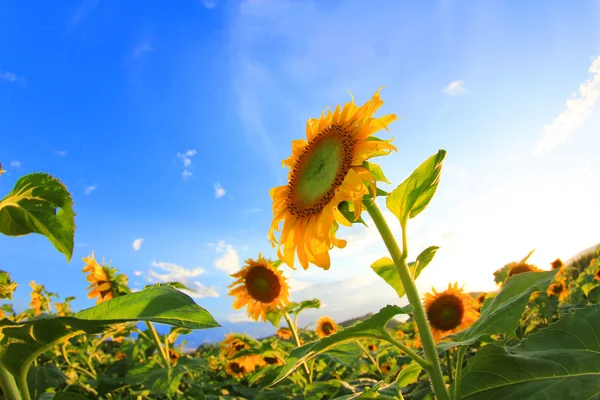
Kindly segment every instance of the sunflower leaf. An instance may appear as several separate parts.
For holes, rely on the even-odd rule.
[[[65,186],[57,179],[45,173],[33,173],[24,176],[19,179],[12,190],[0,203],[0,232],[9,236],[18,236],[36,233],[46,236],[58,251],[65,255],[69,262],[73,252],[75,227],[74,218],[75,214],[72,208],[73,201]]]
[[[430,157],[424,162],[401,184],[388,195],[386,201],[387,208],[398,218],[404,228],[409,218],[413,218],[423,211],[430,202],[436,191],[439,183],[441,172],[443,162],[446,154],[446,150],[439,150],[437,154]]]
[[[377,164],[366,161],[364,162],[363,163],[363,167],[370,171],[373,176],[374,176],[376,181],[379,181],[391,184],[385,176],[381,167]]]
[[[471,345],[481,337],[503,333],[509,335],[513,334],[533,292],[538,290],[545,291],[549,286],[558,270],[538,272],[527,272],[515,275],[509,278],[500,292],[485,305],[479,318],[467,329],[447,337],[453,341],[438,343],[438,349],[445,350],[459,346]]]
[[[516,346],[512,347],[489,345],[482,348],[470,359],[461,379],[461,399],[471,400],[486,399],[596,399],[600,390],[600,311],[600,306],[592,306],[571,311],[556,322],[531,335]]]
[[[347,220],[351,223],[360,223],[364,225],[365,226],[367,226],[361,216],[358,217],[358,219],[355,219],[354,209],[354,205],[352,202],[346,201],[342,201],[338,206],[339,210],[346,219]]]
[[[352,326],[339,331],[326,337],[316,341],[308,343],[291,351],[286,363],[282,368],[275,380],[266,386],[272,386],[283,380],[304,363],[336,346],[352,342],[360,338],[384,339],[390,335],[385,328],[388,321],[398,314],[407,314],[408,312],[401,307],[388,305],[375,314],[363,321],[359,322]]]
[[[387,257],[383,257],[371,265],[371,268],[391,286],[397,293],[399,297],[403,297],[405,295],[405,291],[393,261]],[[435,246],[430,246],[420,253],[416,261],[408,264],[414,280],[416,279],[427,265],[431,262],[435,254],[439,247]]]
[[[24,322],[16,323],[6,319],[0,320],[0,364],[15,376],[28,369],[32,362],[38,354],[60,342],[81,333],[97,334],[103,332],[108,326],[131,321],[149,321],[194,329],[204,329],[220,326],[206,310],[199,306],[188,296],[167,285],[118,297],[77,313],[72,317],[62,317],[44,314]]]

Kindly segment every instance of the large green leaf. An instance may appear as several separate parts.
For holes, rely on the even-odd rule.
[[[388,305],[367,319],[352,326],[339,331],[331,335],[316,341],[308,343],[291,351],[286,363],[282,368],[278,376],[269,386],[271,386],[283,380],[297,368],[305,362],[323,353],[336,346],[351,342],[361,338],[370,338],[387,340],[390,336],[385,327],[390,319],[399,314],[406,314],[407,311],[397,306]]]
[[[371,265],[371,268],[391,286],[397,293],[399,297],[403,297],[406,294],[393,260],[387,257],[383,257]],[[414,280],[417,278],[425,267],[432,261],[435,254],[435,252],[440,248],[436,246],[430,246],[419,254],[416,261],[408,264]]]
[[[539,272],[527,272],[512,276],[506,282],[499,293],[493,298],[485,303],[478,320],[469,328],[450,336],[451,342],[443,342],[439,344],[438,348],[445,350],[453,347],[472,344],[482,337],[502,333],[509,335],[513,334],[526,307],[531,293],[538,290],[546,290],[552,281],[558,270]]]
[[[57,249],[70,261],[73,250],[75,225],[74,220],[75,213],[72,208],[73,202],[70,194],[64,185],[57,179],[45,173],[33,173],[19,178],[12,190],[0,203],[0,233],[11,236],[19,236],[34,233],[45,235]]]
[[[22,323],[16,323],[6,319],[0,320],[0,364],[16,376],[26,370],[37,355],[59,342],[82,333],[98,334],[105,330],[107,326],[130,321],[149,321],[173,325],[191,329],[202,329],[220,326],[205,309],[195,304],[190,297],[169,286],[163,286],[119,297],[78,313],[73,317],[63,317],[43,315]]]
[[[531,400],[560,399],[600,399],[600,305],[579,309],[564,316],[555,323],[533,334],[514,347],[503,347],[492,345],[485,346],[470,360],[461,380],[461,398],[470,400],[485,399],[527,399]]]
[[[426,208],[436,191],[438,186],[443,162],[446,154],[446,150],[439,150],[437,154],[430,157],[424,162],[401,184],[387,196],[386,203],[387,207],[399,220],[403,227],[409,218],[413,218]]]

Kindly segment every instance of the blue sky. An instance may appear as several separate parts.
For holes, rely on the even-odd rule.
[[[0,195],[8,192],[20,175],[41,170],[62,178],[76,200],[76,247],[70,265],[42,236],[0,237],[1,266],[20,284],[13,301],[18,310],[28,307],[30,279],[63,297],[75,295],[74,309],[89,308],[81,259],[92,251],[128,275],[133,289],[158,280],[178,279],[197,289],[195,300],[209,310],[225,327],[223,331],[244,330],[257,334],[269,332],[269,326],[247,323],[244,312],[231,310],[232,298],[227,296],[228,274],[239,269],[245,259],[261,252],[274,257],[266,236],[272,218],[269,188],[286,183],[280,160],[289,157],[292,140],[303,137],[306,119],[318,116],[323,108],[349,101],[349,89],[361,105],[382,85],[383,112],[402,116],[383,137],[394,137],[398,152],[379,160],[389,179],[397,185],[426,158],[442,147],[448,151],[440,188],[430,207],[410,224],[409,246],[413,257],[430,244],[442,247],[417,283],[422,292],[457,280],[470,291],[494,289],[492,271],[537,249],[531,259],[545,269],[556,257],[566,258],[600,241],[597,200],[600,196],[600,105],[600,1],[563,2],[397,1],[354,1],[180,1],[176,7],[158,1],[130,4],[97,0],[37,4],[35,9],[17,1],[5,2],[0,10],[0,161],[9,172],[0,179]],[[309,324],[322,314],[344,319],[377,310],[389,303],[404,303],[368,266],[386,253],[374,230],[357,226],[340,232],[349,242],[347,249],[333,252],[331,270],[288,271],[294,300],[321,298],[324,307],[307,313],[301,323]],[[396,220],[388,220],[398,232]]]

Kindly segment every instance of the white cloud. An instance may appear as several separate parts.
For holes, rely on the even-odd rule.
[[[15,73],[6,71],[0,71],[0,80],[12,83],[16,83],[21,85],[25,85],[25,79],[22,78],[16,75]]]
[[[57,152],[57,155],[62,157],[67,156],[68,152],[65,150],[61,150]]]
[[[143,41],[134,48],[131,55],[132,58],[137,58],[144,54],[151,52],[153,49],[149,41]]]
[[[134,251],[136,251],[140,250],[142,243],[144,239],[142,238],[138,238],[140,239],[135,239],[132,244]]]
[[[99,0],[86,0],[81,2],[79,6],[74,14],[71,19],[70,24],[70,29],[82,22],[93,13],[99,3]]]
[[[14,160],[10,162],[10,166],[13,168],[20,168],[22,166],[21,162],[17,160]]]
[[[161,273],[154,270],[148,270],[148,281],[155,283],[160,282],[164,283],[169,282],[179,282],[194,291],[192,292],[184,290],[182,291],[194,298],[215,297],[220,297],[216,287],[206,287],[194,278],[204,273],[204,269],[201,267],[197,267],[193,269],[187,269],[179,265],[171,263],[153,261],[151,265],[165,272],[166,273]]]
[[[217,1],[215,0],[200,0],[203,5],[208,9],[212,9],[216,7],[217,5]]]
[[[264,210],[261,208],[250,208],[248,209],[244,209],[243,212],[245,214],[254,214],[262,212]]]
[[[452,95],[458,95],[463,94],[467,92],[467,90],[465,87],[465,82],[463,81],[453,81],[443,90],[445,94]]]
[[[178,153],[176,156],[182,160],[184,167],[182,174],[182,176],[184,180],[193,175],[191,171],[190,172],[192,162],[191,158],[198,153],[195,149],[191,149],[183,153]]]
[[[218,199],[224,196],[226,193],[225,189],[217,182],[214,186],[215,192],[215,197]]]
[[[133,272],[135,276],[140,276],[144,273],[141,271],[135,271]]]
[[[232,323],[248,322],[252,322],[253,320],[248,316],[247,312],[237,312],[239,313],[230,314],[228,317],[228,321]]]
[[[84,190],[84,194],[88,195],[90,194],[97,189],[95,185],[89,185],[91,186],[87,186]]]
[[[548,152],[558,145],[567,141],[572,135],[576,129],[583,125],[590,116],[592,116],[597,105],[600,95],[600,55],[593,60],[589,70],[590,78],[584,83],[580,85],[578,94],[574,93],[572,98],[566,101],[566,106],[565,110],[555,117],[552,123],[544,127],[544,136],[536,145],[534,152],[535,155]]]
[[[240,270],[241,266],[239,256],[237,252],[233,247],[233,246],[222,241],[220,241],[216,246],[216,251],[223,254],[223,256],[215,259],[214,264],[217,269],[224,271],[230,274],[234,273]]]
[[[301,281],[293,278],[289,278],[288,277],[287,282],[290,287],[290,293],[293,293],[301,291],[306,289],[312,286],[313,284],[309,282]]]

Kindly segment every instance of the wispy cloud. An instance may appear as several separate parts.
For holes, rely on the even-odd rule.
[[[132,273],[136,276],[140,276],[144,273],[141,271],[137,271],[137,270]]]
[[[217,5],[217,1],[215,0],[200,0],[201,3],[208,9],[212,9],[216,7]]]
[[[443,90],[443,92],[449,95],[457,95],[464,94],[468,91],[467,90],[465,86],[465,82],[463,81],[457,80],[459,81],[453,81],[449,83],[447,87]]]
[[[195,278],[204,273],[204,269],[202,267],[198,267],[191,269],[187,269],[179,265],[173,263],[152,261],[151,266],[159,269],[165,272],[158,272],[154,270],[148,270],[148,281],[152,283],[163,282],[161,283],[174,282],[179,282],[194,291],[193,292],[182,290],[190,296],[195,298],[214,297],[219,297],[218,288],[213,286],[207,287],[202,284],[197,280]]]
[[[215,197],[218,199],[224,196],[226,193],[225,189],[217,182],[214,186],[215,192]]]
[[[22,165],[20,161],[16,160],[14,160],[10,162],[10,166],[13,168],[21,168]]]
[[[182,176],[184,180],[193,175],[191,171],[192,165],[192,157],[198,153],[195,149],[191,149],[183,153],[178,153],[176,156],[182,160],[184,167],[182,174]]]
[[[261,208],[247,208],[249,209],[244,209],[243,212],[245,214],[254,214],[262,212],[264,210]]]
[[[252,322],[253,321],[248,315],[246,312],[237,312],[239,313],[234,313],[229,315],[228,317],[228,321],[232,323],[248,322]]]
[[[22,85],[26,84],[25,83],[25,79],[22,78],[16,75],[15,73],[6,71],[0,71],[0,80],[12,83],[16,83]]]
[[[214,260],[214,264],[217,269],[227,272],[229,274],[239,271],[241,267],[239,255],[232,245],[221,241],[216,245],[216,252],[222,254],[222,256]]]
[[[149,40],[145,40],[137,45],[133,50],[131,56],[131,57],[135,59],[154,50]]]
[[[87,186],[84,190],[84,194],[87,195],[91,194],[91,193],[97,189],[98,188],[94,185],[89,185],[91,186]]]
[[[139,251],[141,247],[142,243],[144,239],[142,238],[138,238],[140,239],[135,239],[132,244],[134,251]]]
[[[58,150],[56,154],[61,157],[64,157],[68,155],[68,152],[65,150]]]
[[[81,23],[94,12],[99,3],[99,0],[86,0],[81,2],[79,6],[76,11],[71,18],[70,23],[70,29],[74,28],[77,25]]]
[[[572,98],[566,101],[566,106],[565,110],[555,117],[552,123],[544,127],[544,136],[536,145],[534,152],[535,155],[550,151],[558,145],[567,141],[573,134],[575,130],[585,123],[587,119],[591,116],[596,108],[600,95],[600,55],[593,60],[589,70],[590,78],[584,83],[580,85],[578,94],[574,93]]]

